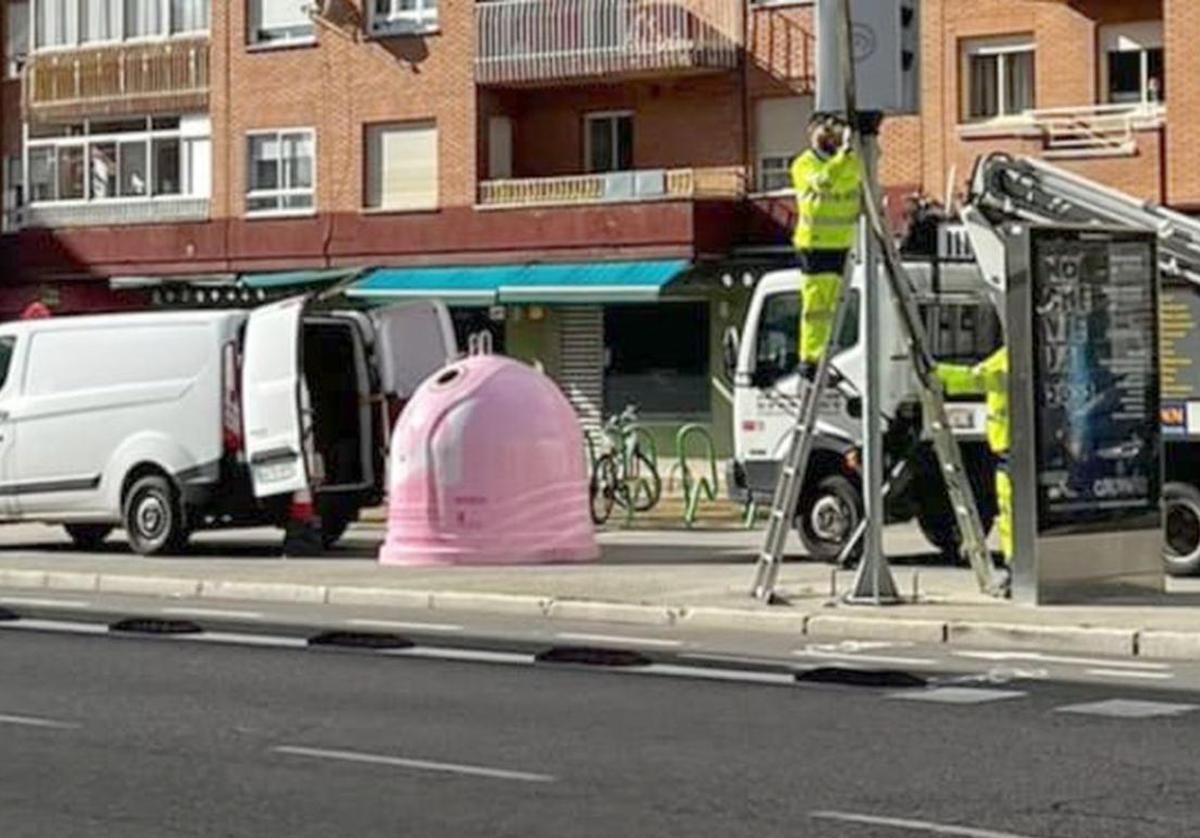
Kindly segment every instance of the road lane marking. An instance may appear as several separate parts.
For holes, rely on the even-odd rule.
[[[82,725],[43,718],[0,714],[0,724],[50,729],[59,729],[63,730],[78,729]]]
[[[347,619],[346,624],[354,626],[407,631],[454,632],[461,632],[465,628],[461,625],[442,623],[397,621],[366,619]]]
[[[558,632],[555,636],[561,639],[580,642],[611,643],[630,645],[651,646],[667,648],[675,648],[683,645],[682,641],[678,640],[661,639],[630,636],[597,634],[564,632]]]
[[[938,687],[924,690],[917,689],[890,693],[887,698],[892,699],[963,705],[984,703],[1022,697],[1029,694],[1023,691],[964,687]]]
[[[1159,680],[1169,680],[1175,677],[1173,673],[1167,672],[1132,671],[1131,670],[1109,669],[1096,668],[1086,670],[1087,674],[1103,677],[1130,679]]]
[[[403,657],[453,661],[530,665],[535,664],[535,656],[530,653],[517,653],[497,651],[453,648],[423,647],[414,647],[405,649],[390,649],[380,650],[379,654]]]
[[[290,637],[279,635],[262,635],[249,633],[205,631],[199,634],[183,634],[175,636],[171,639],[194,642],[211,642],[238,645],[278,648],[299,649],[307,648],[308,644],[306,638]]]
[[[5,597],[0,599],[0,604],[7,605],[22,605],[34,607],[38,607],[85,610],[94,607],[91,602],[74,600],[16,597]]]
[[[741,683],[749,683],[780,686],[791,686],[795,684],[795,674],[776,672],[762,672],[750,670],[736,670],[665,664],[654,664],[647,666],[618,671],[634,674],[656,675]]]
[[[1180,716],[1198,709],[1198,705],[1137,700],[1111,699],[1111,700],[1056,707],[1055,712],[1129,719],[1139,719],[1169,716]]]
[[[791,654],[795,656],[838,661],[850,661],[862,663],[884,664],[902,666],[933,666],[937,663],[934,659],[897,656],[856,654],[810,646],[804,649],[793,650]]]
[[[28,618],[21,618],[13,621],[0,621],[0,630],[20,630],[53,632],[98,635],[108,634],[108,625],[101,623],[90,623],[56,620],[48,620]]]
[[[420,760],[351,751],[322,749],[297,746],[278,746],[271,749],[276,753],[287,755],[365,764],[380,765],[424,771],[454,774],[486,778],[537,783],[554,783],[557,778],[550,775],[471,765]]]
[[[969,651],[954,651],[954,655],[959,657],[995,661],[1008,661],[1013,660],[1070,665],[1153,671],[1163,671],[1171,668],[1170,664],[1139,662],[1050,655],[1038,652]]]
[[[198,607],[194,608],[188,607],[165,607],[160,609],[160,613],[187,616],[243,619],[258,620],[264,619],[264,615],[260,612],[237,610],[212,609]]]
[[[828,820],[872,826],[889,827],[900,830],[915,831],[935,835],[958,836],[962,838],[1033,838],[1030,836],[966,826],[959,826],[919,820],[884,817],[837,811],[818,811],[809,813],[811,818],[823,820]]]

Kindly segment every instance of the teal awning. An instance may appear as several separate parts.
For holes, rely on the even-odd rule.
[[[439,298],[450,304],[464,305],[640,302],[656,300],[665,286],[689,268],[687,260],[652,260],[647,261],[529,264],[486,266],[391,268],[375,270],[346,293],[350,296],[365,298]]]
[[[240,285],[253,289],[276,289],[290,287],[298,287],[328,285],[347,279],[363,270],[360,268],[335,268],[327,269],[304,270],[266,273],[244,274],[240,277]]]

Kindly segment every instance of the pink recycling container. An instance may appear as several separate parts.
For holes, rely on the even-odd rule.
[[[590,513],[582,432],[572,407],[551,379],[530,367],[502,356],[480,355],[456,361],[423,382],[399,418],[392,439],[389,460],[388,532],[378,560],[389,565],[465,564],[524,564],[591,561],[600,557]]]

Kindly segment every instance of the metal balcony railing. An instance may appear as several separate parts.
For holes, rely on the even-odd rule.
[[[30,55],[25,72],[25,105],[33,114],[54,117],[139,113],[160,110],[197,110],[207,107],[209,88],[209,43],[206,38],[143,44],[128,44]]]
[[[694,169],[645,170],[553,177],[484,181],[480,184],[479,203],[482,207],[570,206],[614,202],[635,202],[661,200],[734,199],[746,194],[746,173],[744,167],[732,166]]]
[[[1032,120],[1043,132],[1047,157],[1069,157],[1121,155],[1131,155],[1137,152],[1136,130],[1158,127],[1162,124],[1165,111],[1161,106],[1140,103],[1087,106],[1074,108],[1041,109],[1030,113]]]
[[[741,0],[493,0],[476,4],[476,79],[480,84],[515,85],[552,82],[618,74],[642,74],[685,70],[728,69],[736,67],[744,38]]]

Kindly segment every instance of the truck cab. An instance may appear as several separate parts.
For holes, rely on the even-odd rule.
[[[796,370],[802,275],[795,268],[768,273],[756,287],[736,349],[733,369],[735,454],[727,476],[731,496],[739,501],[771,502],[791,428],[798,415],[802,390]],[[864,265],[855,264],[847,288],[848,310],[833,345],[832,367],[838,380],[822,394],[815,444],[793,525],[812,558],[828,561],[841,557],[863,514],[861,475],[862,392],[865,380],[865,350],[862,296],[867,278]],[[880,409],[884,416],[885,470],[895,476],[885,497],[889,523],[917,518],[928,539],[941,551],[957,554],[957,531],[932,451],[924,439],[915,374],[894,305],[882,306],[885,354]],[[942,362],[976,363],[1000,345],[1000,328],[975,263],[924,258],[906,262],[935,356]],[[991,464],[984,437],[986,414],[982,399],[947,400],[949,419],[959,437],[985,525],[989,527],[995,510]],[[870,278],[887,289],[886,276]]]

